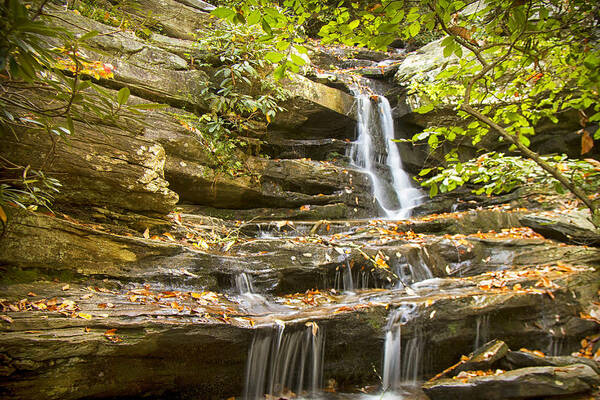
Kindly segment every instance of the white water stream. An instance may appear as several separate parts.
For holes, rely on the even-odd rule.
[[[373,194],[385,217],[392,219],[403,219],[409,217],[413,208],[421,203],[422,192],[412,185],[410,176],[405,172],[402,166],[402,160],[395,140],[395,131],[391,108],[387,99],[382,96],[371,96],[359,93],[356,97],[357,103],[357,138],[350,151],[350,157],[354,166],[360,168],[370,177],[373,187]],[[390,171],[382,171],[381,166]],[[381,153],[377,150],[381,146]],[[389,178],[385,178],[389,172]]]
[[[423,351],[422,337],[420,332],[415,332],[414,336],[405,343],[405,349],[402,348],[402,326],[414,317],[416,313],[416,305],[412,304],[407,304],[401,306],[390,313],[386,333],[384,349],[384,360],[382,382],[382,388],[384,392],[392,392],[402,390],[404,386],[414,386],[417,382],[419,376]]]
[[[321,387],[323,356],[324,336],[321,329],[314,330],[309,326],[304,329],[292,331],[287,331],[283,324],[270,329],[260,329],[256,331],[248,356],[246,371],[246,381],[244,395],[244,400],[251,400],[264,399],[266,394],[277,397],[284,397],[293,393],[297,395],[315,394]]]

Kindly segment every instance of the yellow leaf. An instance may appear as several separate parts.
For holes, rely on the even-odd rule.
[[[92,319],[92,315],[85,313],[78,313],[77,316],[84,319],[89,320],[91,320]]]
[[[143,234],[143,237],[147,239],[151,238],[150,237],[149,232],[149,228],[146,228]]]

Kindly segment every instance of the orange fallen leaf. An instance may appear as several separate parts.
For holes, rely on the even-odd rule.
[[[174,236],[170,233],[169,232],[166,232],[162,234],[170,240],[173,241],[175,241],[175,240]]]
[[[113,329],[106,330],[104,334],[106,336],[112,336],[116,334],[117,328],[113,328]]]

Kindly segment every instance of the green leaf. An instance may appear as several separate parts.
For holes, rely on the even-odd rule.
[[[254,10],[249,14],[247,18],[247,23],[250,25],[252,25],[257,24],[261,17],[261,14],[259,10]]]
[[[430,188],[429,194],[431,198],[437,195],[438,193],[438,188],[437,184],[433,183]]]
[[[224,19],[229,19],[235,15],[235,11],[229,8],[225,7],[219,7],[217,8],[211,12],[211,14],[219,18]]]
[[[412,37],[416,36],[419,32],[421,27],[419,22],[418,21],[414,21],[410,26],[409,24],[408,31],[409,35]]]
[[[348,29],[351,31],[355,29],[359,26],[360,22],[357,18],[356,20],[354,20],[347,25]]]
[[[128,87],[124,87],[120,89],[117,95],[117,99],[118,103],[120,106],[125,104],[127,101],[130,95],[130,90]]]
[[[294,54],[290,54],[290,57],[291,59],[296,65],[301,66],[306,64],[306,61],[302,58]]]
[[[263,31],[269,35],[271,35],[273,34],[272,29],[269,23],[264,19],[262,19],[261,24]]]
[[[73,121],[71,115],[68,115],[66,116],[67,126],[70,134],[74,134],[75,131]]]
[[[273,75],[276,80],[281,80],[285,75],[285,73],[287,69],[287,64],[282,64],[274,70]]]
[[[432,104],[426,104],[414,110],[413,111],[420,114],[424,114],[429,112],[433,110],[434,109],[434,105]]]
[[[284,57],[284,54],[276,52],[267,52],[269,53],[265,54],[264,59],[270,62],[271,63],[277,63],[281,61]]]

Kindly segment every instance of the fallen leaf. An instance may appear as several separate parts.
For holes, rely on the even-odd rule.
[[[304,326],[311,327],[312,335],[316,337],[318,332],[319,327],[318,326],[316,322],[307,322]]]
[[[143,233],[143,237],[147,239],[151,238],[150,237],[149,230],[149,228],[148,229],[147,227]]]
[[[88,333],[92,330],[88,327],[85,327],[84,330],[85,333]]]
[[[0,319],[1,319],[9,323],[13,323],[14,320],[9,316],[5,315],[0,315]]]
[[[66,291],[70,289],[70,285],[68,284],[67,284],[63,286],[62,289],[64,291]]]
[[[116,334],[117,328],[112,328],[114,329],[110,329],[106,331],[105,331],[104,335],[107,336],[112,336]]]
[[[581,153],[582,155],[587,153],[592,149],[594,145],[594,141],[587,130],[583,130],[583,134],[581,138]]]
[[[91,320],[92,319],[92,315],[85,313],[77,313],[77,315],[76,316],[87,320]]]
[[[37,294],[33,292],[30,292],[29,291],[28,296],[32,297],[36,297],[37,295]]]

